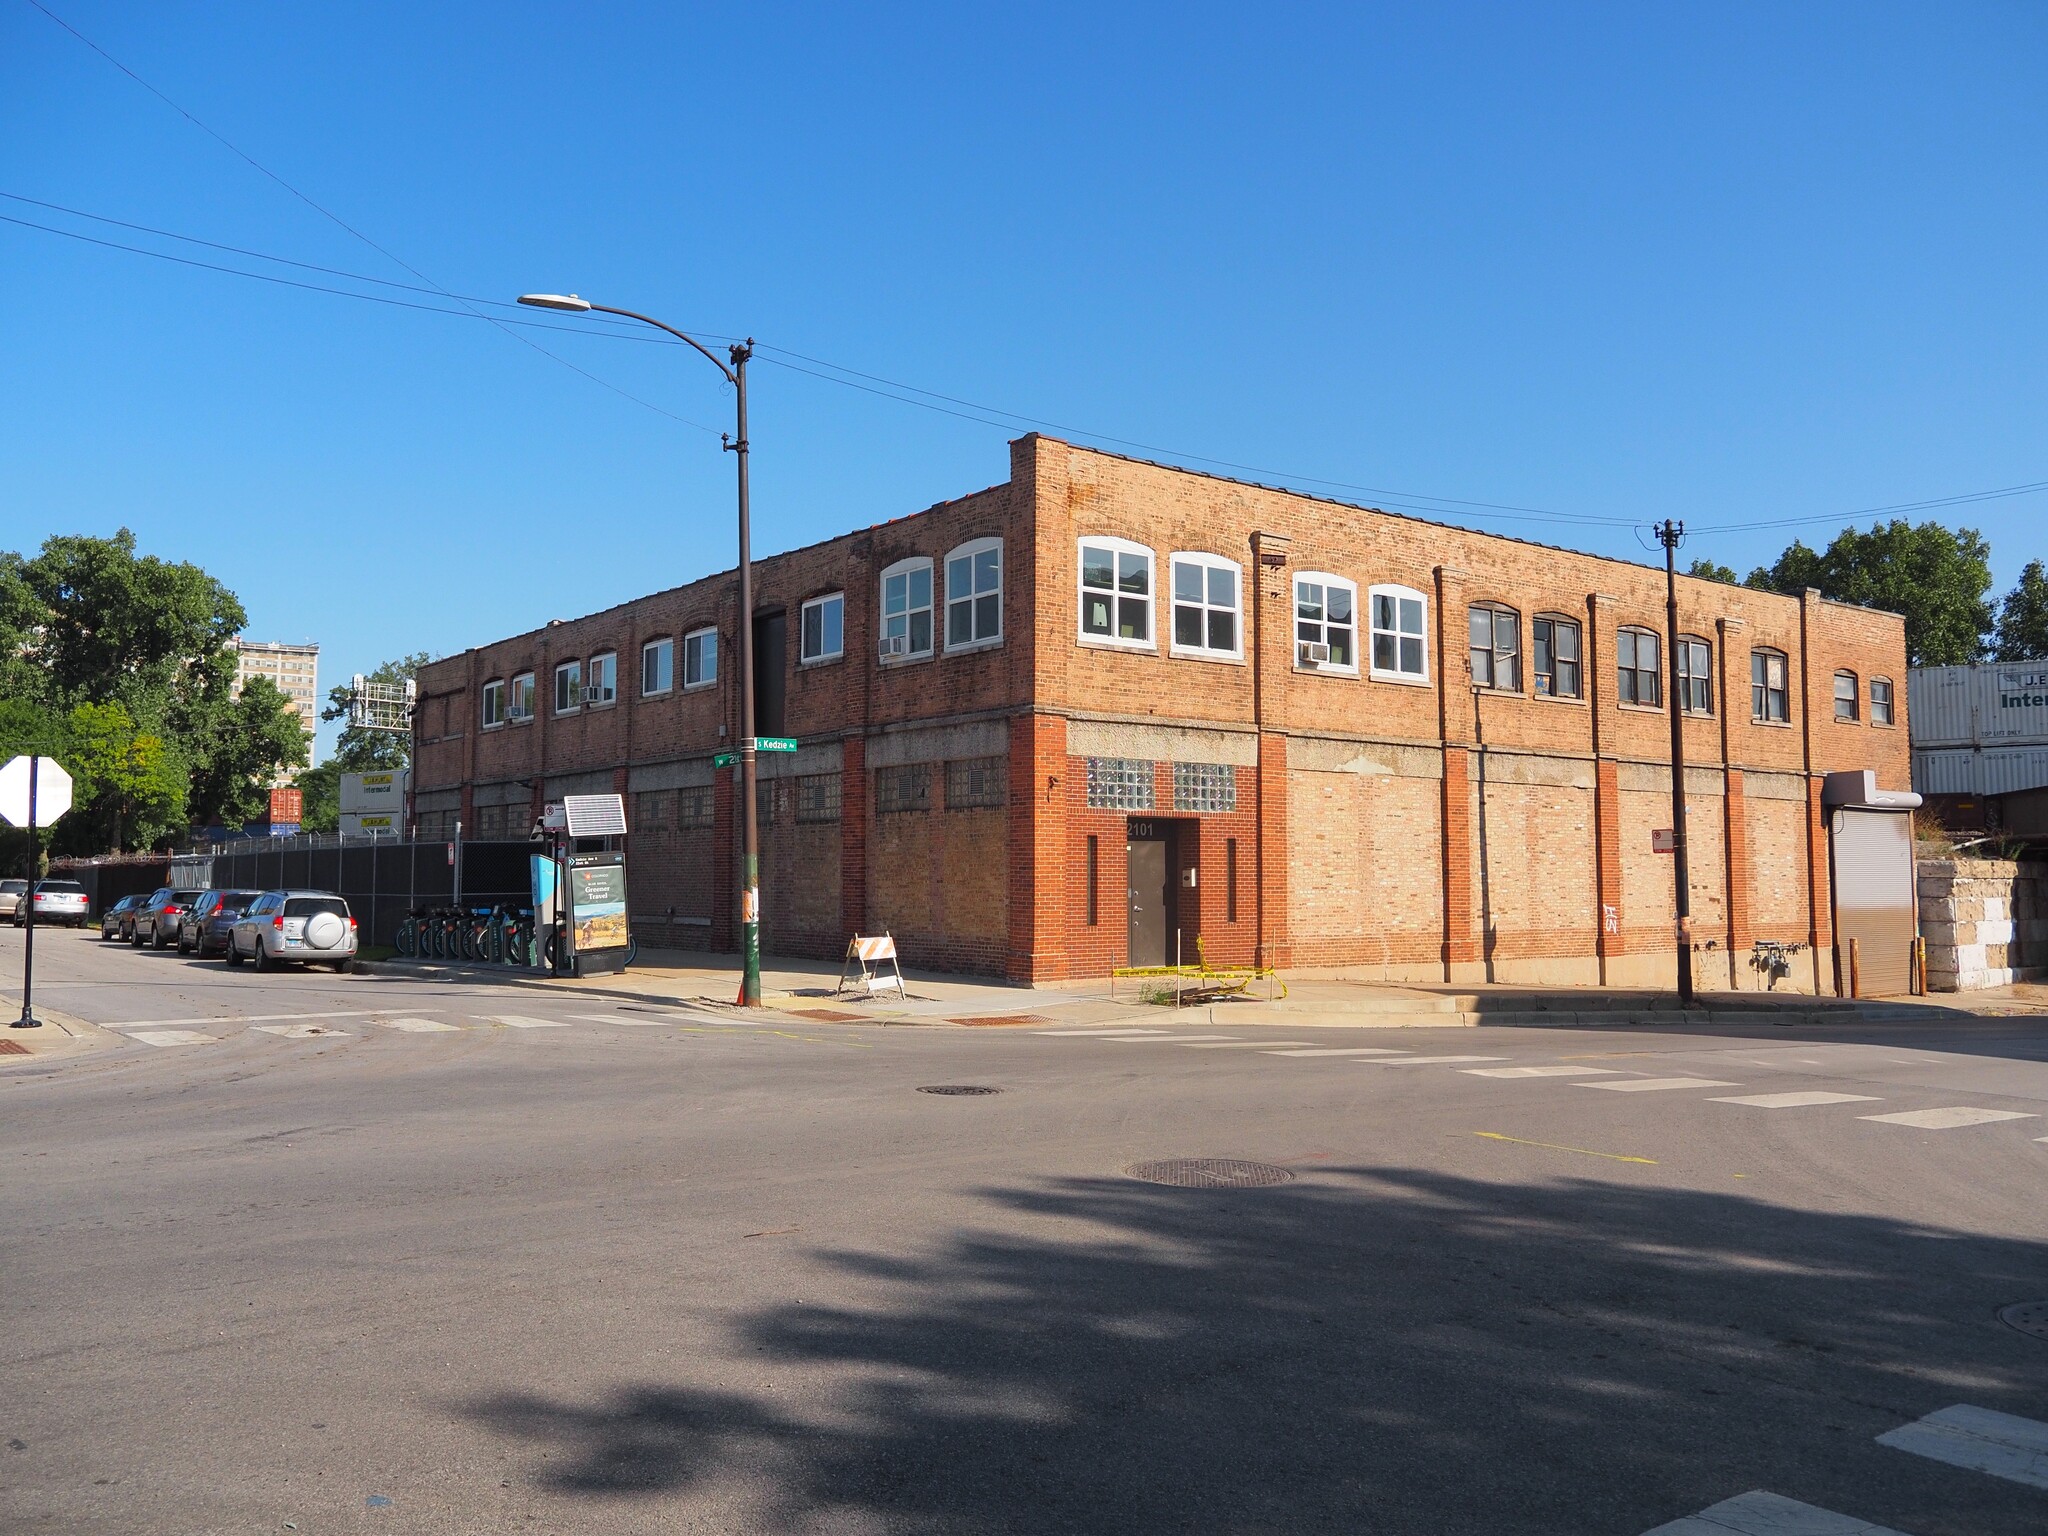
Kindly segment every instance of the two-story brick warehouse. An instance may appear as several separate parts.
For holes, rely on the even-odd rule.
[[[1395,980],[1668,984],[1674,972],[1672,859],[1652,851],[1652,832],[1671,822],[1667,707],[1683,711],[1694,944],[1702,986],[1754,987],[1753,940],[1807,944],[1790,984],[1833,990],[1833,896],[1821,784],[1829,771],[1870,769],[1887,788],[1907,786],[1903,625],[1897,615],[1681,577],[1680,699],[1668,699],[1663,571],[1133,460],[1034,435],[1012,443],[1009,481],[922,512],[755,563],[757,731],[799,738],[797,752],[760,758],[764,941],[771,953],[835,958],[853,933],[893,932],[908,963],[1053,982],[1186,955]],[[421,674],[414,812],[423,835],[521,836],[548,799],[614,789],[629,799],[632,923],[643,944],[730,950],[737,944],[736,770],[712,766],[738,739],[736,576],[730,572],[449,657]]]

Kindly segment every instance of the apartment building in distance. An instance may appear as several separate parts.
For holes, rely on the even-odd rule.
[[[729,950],[736,944],[736,770],[713,765],[740,733],[733,650],[741,622],[753,626],[758,734],[797,737],[798,750],[759,759],[764,941],[772,953],[837,957],[852,933],[893,932],[908,963],[1048,983],[1192,955],[1384,980],[1669,985],[1675,971],[1672,864],[1652,834],[1671,825],[1668,714],[1683,717],[1695,968],[1705,988],[1761,988],[1758,940],[1793,950],[1789,987],[1836,990],[1836,940],[1872,900],[1911,907],[1910,841],[1896,842],[1908,776],[1903,622],[1889,613],[1681,577],[1677,698],[1670,698],[1663,571],[1075,447],[1036,433],[1013,442],[1007,481],[911,515],[755,563],[753,614],[740,615],[731,572],[462,652],[424,668],[416,717],[414,818],[422,835],[523,836],[546,800],[613,789],[628,797],[631,918],[642,944]],[[1866,991],[1904,990],[1911,930],[1890,921],[1862,945]],[[1843,829],[1879,829],[1870,848]]]
[[[300,716],[309,740],[318,728],[320,707],[317,681],[319,646],[313,643],[297,644],[251,641],[237,636],[231,643],[237,655],[236,689],[252,676],[268,678],[284,693]]]

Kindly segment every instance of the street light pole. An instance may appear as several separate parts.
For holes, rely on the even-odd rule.
[[[729,365],[695,338],[648,315],[587,301],[575,295],[528,294],[519,296],[520,304],[570,312],[602,312],[641,322],[678,338],[707,358],[735,388],[737,397],[737,438],[725,437],[724,447],[737,455],[738,509],[739,688],[741,699],[741,737],[739,748],[741,775],[742,877],[741,904],[743,979],[739,1005],[749,1007],[761,1006],[759,854],[756,784],[757,780],[750,540],[749,457],[746,366],[753,352],[752,338],[729,345]]]
[[[1684,776],[1682,683],[1679,652],[1680,639],[1675,577],[1675,550],[1684,533],[1683,524],[1667,519],[1653,530],[1666,551],[1667,581],[1667,662],[1672,789],[1675,902],[1675,934],[1678,994],[1681,1007],[1690,1007],[1695,1001],[1692,967],[1687,812]]]

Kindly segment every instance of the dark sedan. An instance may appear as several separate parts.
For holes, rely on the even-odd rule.
[[[102,941],[129,940],[132,936],[135,910],[147,903],[149,897],[139,894],[134,894],[122,898],[104,911],[100,923]]]
[[[261,893],[260,891],[205,891],[179,920],[177,930],[177,947],[180,953],[191,953],[203,958],[226,952],[228,929]]]

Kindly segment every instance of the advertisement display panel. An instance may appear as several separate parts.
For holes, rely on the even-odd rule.
[[[605,950],[625,948],[629,940],[626,875],[622,854],[574,854],[569,874],[573,951],[579,955]]]

